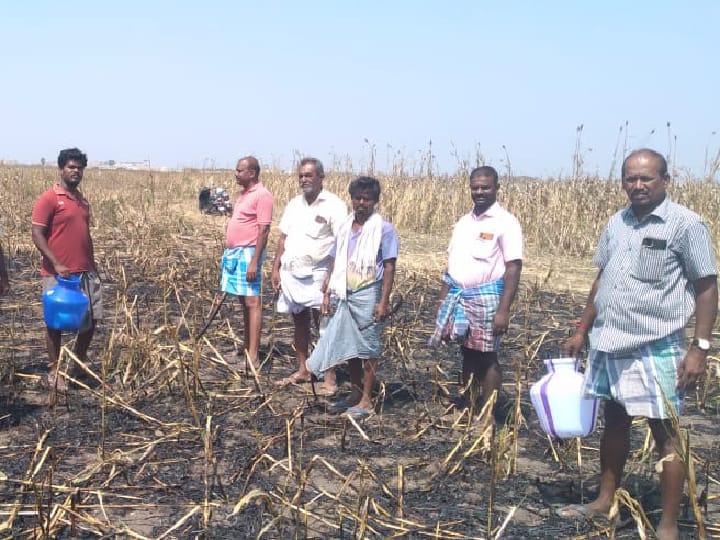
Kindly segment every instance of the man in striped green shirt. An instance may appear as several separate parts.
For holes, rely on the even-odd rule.
[[[684,391],[691,388],[704,375],[712,330],[717,314],[717,264],[708,227],[696,213],[667,199],[666,189],[670,181],[665,158],[654,150],[641,149],[631,153],[622,165],[622,184],[631,205],[612,216],[600,239],[595,258],[599,271],[591,289],[586,307],[577,331],[566,344],[567,353],[577,356],[589,332],[590,349],[584,387],[586,396],[605,399],[605,426],[601,441],[601,471],[600,492],[596,500],[584,506],[574,505],[560,511],[561,515],[580,517],[608,513],[628,455],[630,428],[633,416],[647,417],[657,447],[663,460],[661,477],[662,515],[656,534],[661,540],[678,538],[677,517],[685,476],[684,466],[678,457],[672,457],[680,442],[670,419],[673,413],[679,413]],[[688,348],[684,329],[694,314],[695,318],[694,337]]]

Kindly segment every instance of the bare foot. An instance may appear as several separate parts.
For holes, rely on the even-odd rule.
[[[679,540],[679,530],[676,523],[673,523],[669,525],[663,525],[661,521],[661,523],[656,530],[656,535],[659,540]]]
[[[256,373],[260,371],[261,365],[260,361],[257,359],[253,360],[249,358],[246,358],[245,361],[247,370]]]
[[[295,384],[307,383],[311,381],[311,375],[307,372],[296,371],[289,376],[278,381],[274,384],[278,387],[283,388],[290,385]]]
[[[338,390],[337,386],[331,386],[324,383],[319,384],[315,387],[315,391],[318,396],[327,397],[331,397],[335,395]]]
[[[368,400],[360,400],[355,406],[355,408],[369,411],[374,410],[374,406],[372,402]]]

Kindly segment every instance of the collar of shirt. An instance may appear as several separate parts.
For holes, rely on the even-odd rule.
[[[250,193],[258,189],[258,187],[262,184],[259,181],[249,186],[239,194],[244,195],[245,195]]]
[[[58,195],[61,195],[80,202],[84,204],[88,204],[86,200],[80,191],[75,191],[76,195],[71,194],[60,185],[60,183],[56,183],[53,187],[54,192]]]
[[[312,206],[321,201],[326,200],[326,193],[327,193],[323,188],[318,194],[316,198],[313,202],[314,203],[308,203],[305,197],[301,195],[302,203],[306,206]]]
[[[652,216],[664,223],[667,219],[668,213],[669,200],[667,195],[664,200],[642,219],[643,222]],[[642,220],[638,220],[636,215],[632,208],[632,204],[624,210],[624,220],[632,224],[638,224]]]
[[[480,220],[487,216],[487,217],[491,217],[496,215],[499,208],[498,202],[494,202],[491,206],[486,209],[482,214],[478,215],[475,214],[474,210],[470,211],[471,218],[476,221]]]

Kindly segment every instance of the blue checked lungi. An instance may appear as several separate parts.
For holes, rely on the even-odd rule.
[[[677,370],[685,355],[686,349],[686,339],[684,329],[663,338],[649,343],[633,351],[616,353],[591,350],[585,372],[583,387],[584,394],[589,397],[611,400],[623,405],[628,415],[652,418],[666,418],[671,417],[666,407],[665,400],[680,414],[683,400],[677,389]]]
[[[500,337],[493,334],[492,323],[504,289],[504,278],[469,288],[463,288],[445,272],[442,279],[450,288],[438,312],[435,330],[429,341],[430,346],[436,346],[442,342],[456,341],[468,348],[484,352],[498,351],[500,344]]]
[[[249,283],[246,280],[246,273],[248,265],[252,258],[255,251],[255,246],[247,246],[228,249],[224,251],[221,265],[222,269],[221,284],[222,291],[231,294],[241,296],[257,296],[261,295],[262,265],[265,257],[265,253],[262,254],[258,262],[258,269],[256,281]]]

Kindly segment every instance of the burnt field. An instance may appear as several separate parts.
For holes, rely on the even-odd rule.
[[[106,304],[112,307],[93,345],[93,363],[54,407],[45,406],[48,394],[39,377],[45,372],[41,311],[29,272],[14,281],[15,295],[34,300],[22,305],[2,302],[3,377],[0,434],[2,535],[19,537],[232,538],[476,538],[582,538],[608,535],[613,524],[564,520],[554,515],[554,508],[591,497],[597,485],[598,435],[562,443],[544,437],[529,403],[528,386],[542,375],[541,357],[554,354],[581,310],[583,295],[545,292],[537,284],[522,286],[505,349],[505,385],[496,416],[462,413],[452,405],[458,393],[459,362],[455,346],[432,351],[425,346],[432,325],[435,293],[427,279],[409,271],[400,274],[397,288],[406,301],[386,330],[386,355],[382,362],[374,417],[357,424],[326,412],[327,400],[313,396],[310,384],[276,390],[271,382],[289,373],[294,365],[289,319],[273,313],[272,298],[265,297],[263,368],[255,377],[234,356],[241,319],[239,304],[228,301],[201,342],[191,340],[209,311],[213,295],[194,286],[188,275],[178,274],[171,280],[125,264],[125,281],[106,276]],[[716,380],[711,380],[701,412],[692,398],[684,422],[690,438],[700,510],[711,533],[720,522],[717,399]],[[643,423],[634,430],[633,448],[615,537],[636,538],[639,532],[633,515],[652,524],[658,516],[659,498],[654,456]],[[689,498],[683,527],[690,539],[698,534]]]
[[[577,522],[556,516],[556,507],[589,499],[597,489],[599,430],[584,440],[551,441],[541,431],[529,399],[529,387],[544,374],[542,358],[555,355],[580,314],[593,273],[586,259],[597,237],[597,226],[615,206],[610,184],[585,182],[580,193],[570,184],[559,185],[507,183],[505,189],[527,231],[528,255],[503,355],[505,385],[495,415],[456,408],[460,363],[455,346],[429,350],[426,344],[433,325],[436,294],[450,225],[466,205],[462,182],[441,184],[454,206],[440,207],[407,179],[381,179],[389,187],[380,212],[397,222],[402,242],[396,289],[405,303],[388,325],[376,392],[376,415],[357,424],[326,411],[328,400],[314,396],[310,384],[277,390],[272,382],[290,374],[295,365],[290,319],[274,315],[272,294],[265,293],[261,372],[251,374],[234,354],[242,342],[241,306],[227,301],[203,338],[195,341],[217,297],[225,218],[200,215],[195,203],[199,186],[213,185],[213,177],[88,171],[82,186],[94,209],[93,236],[104,295],[105,317],[90,348],[90,362],[52,407],[42,381],[46,362],[39,279],[39,257],[29,239],[29,215],[33,199],[55,179],[55,169],[0,169],[5,250],[8,254],[12,293],[0,299],[0,538],[591,538],[595,537],[638,538],[642,528],[649,537],[660,513],[655,457],[645,423],[637,422],[615,522]],[[695,479],[686,491],[681,532],[688,538],[701,537],[698,515],[708,536],[720,534],[720,360],[712,355],[705,385],[688,398],[682,427],[692,450],[679,449]],[[580,200],[581,192],[592,199],[574,221],[546,222],[535,204],[544,193]],[[277,196],[276,219],[297,185],[288,175],[267,173],[265,182]],[[348,177],[337,174],[329,187],[343,194]],[[67,340],[62,369],[76,363]],[[348,390],[347,376],[340,373],[341,395]]]

